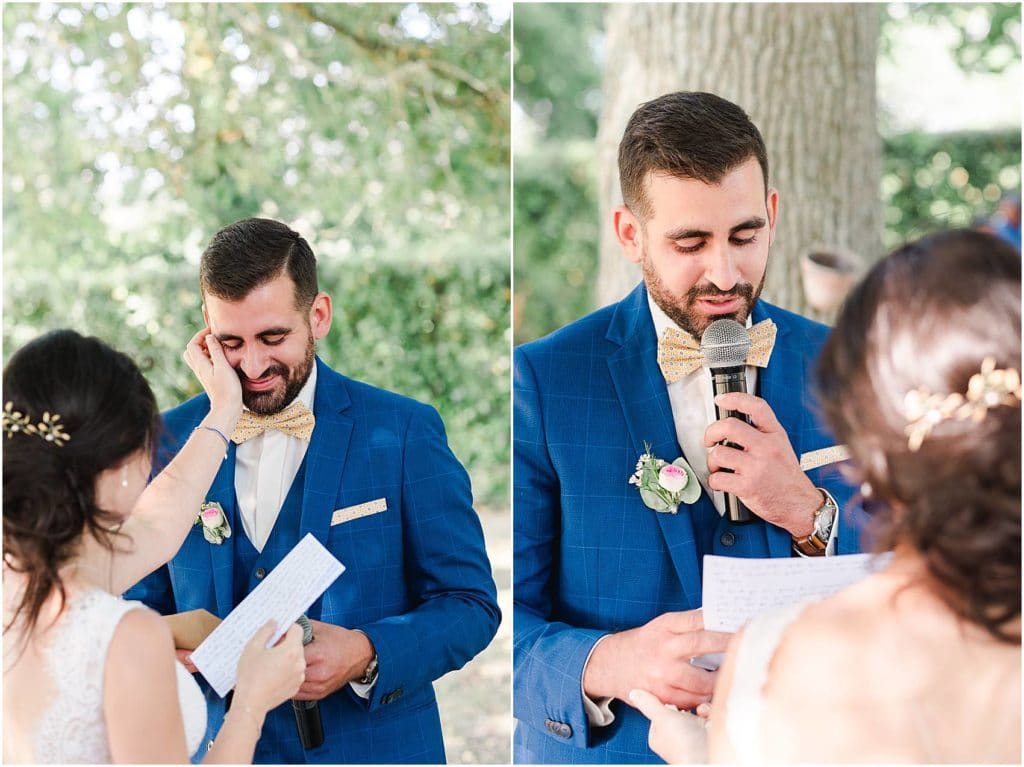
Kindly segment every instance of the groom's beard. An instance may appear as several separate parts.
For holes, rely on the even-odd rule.
[[[656,305],[680,328],[698,340],[711,322],[719,319],[728,318],[744,324],[761,294],[763,288],[767,269],[756,289],[749,283],[738,283],[730,291],[723,291],[711,284],[693,286],[681,298],[670,290],[661,279],[645,249],[642,254],[642,268],[645,285]],[[710,315],[697,309],[696,303],[699,298],[726,298],[734,296],[743,299],[743,306],[736,312],[724,314]]]
[[[281,411],[294,400],[310,376],[315,359],[314,340],[310,333],[303,363],[293,369],[281,364],[273,365],[261,373],[257,380],[273,375],[278,375],[281,379],[274,388],[266,391],[249,391],[245,386],[246,377],[240,370],[236,371],[242,383],[242,397],[244,405],[251,411],[259,415],[271,415]]]

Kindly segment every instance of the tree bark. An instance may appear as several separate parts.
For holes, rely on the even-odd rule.
[[[710,91],[741,105],[761,131],[768,150],[770,184],[780,191],[779,219],[763,295],[767,300],[802,314],[827,321],[832,317],[810,309],[803,292],[798,259],[817,246],[840,247],[858,254],[866,265],[881,256],[880,143],[876,127],[876,57],[882,6],[870,4],[766,4],[736,3],[624,4],[609,4],[606,16],[607,63],[604,84],[604,101],[597,141],[602,230],[597,298],[600,306],[619,299],[640,279],[638,268],[623,258],[610,223],[613,208],[621,202],[617,168],[617,146],[629,117],[639,104],[671,90]]]

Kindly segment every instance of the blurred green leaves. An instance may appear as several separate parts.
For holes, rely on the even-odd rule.
[[[881,51],[888,56],[892,44],[889,32],[904,19],[912,19],[928,23],[952,39],[951,50],[958,65],[964,72],[1002,72],[1013,62],[1020,61],[1021,7],[1019,3],[888,3],[887,8],[887,22],[883,28]]]
[[[4,356],[45,329],[68,326],[101,336],[143,364],[164,408],[195,392],[195,382],[179,355],[201,322],[196,263],[208,238],[225,223],[257,214],[285,221],[308,239],[318,257],[322,288],[332,292],[338,314],[320,354],[342,372],[429,402],[442,411],[455,452],[467,463],[482,501],[502,503],[507,499],[508,380],[495,374],[508,358],[509,54],[508,7],[482,4],[83,4],[6,4],[3,10],[4,243]]]
[[[992,133],[925,134],[911,133],[888,137],[884,142],[884,169],[882,181],[882,194],[885,205],[884,245],[888,249],[940,228],[973,226],[994,212],[1004,192],[1020,189],[1021,137],[1019,130]]]

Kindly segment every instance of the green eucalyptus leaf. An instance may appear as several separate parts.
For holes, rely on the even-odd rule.
[[[643,488],[639,491],[642,500],[648,507],[656,511],[662,512],[670,510],[671,504],[665,501],[657,492]]]
[[[698,479],[693,470],[684,458],[680,457],[673,461],[672,464],[682,469],[686,472],[688,480],[686,486],[676,494],[680,502],[690,504],[695,503],[700,496],[702,489]]]

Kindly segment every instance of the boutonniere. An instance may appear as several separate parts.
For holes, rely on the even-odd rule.
[[[200,511],[195,520],[194,524],[201,525],[204,537],[209,543],[219,545],[227,538],[231,537],[231,530],[225,514],[218,502],[206,502],[201,505]]]
[[[636,464],[635,473],[629,478],[629,483],[638,487],[641,498],[646,506],[658,512],[676,513],[680,503],[692,504],[700,496],[701,488],[694,471],[682,457],[675,459],[671,464],[651,454],[651,445],[645,442],[645,451]]]

